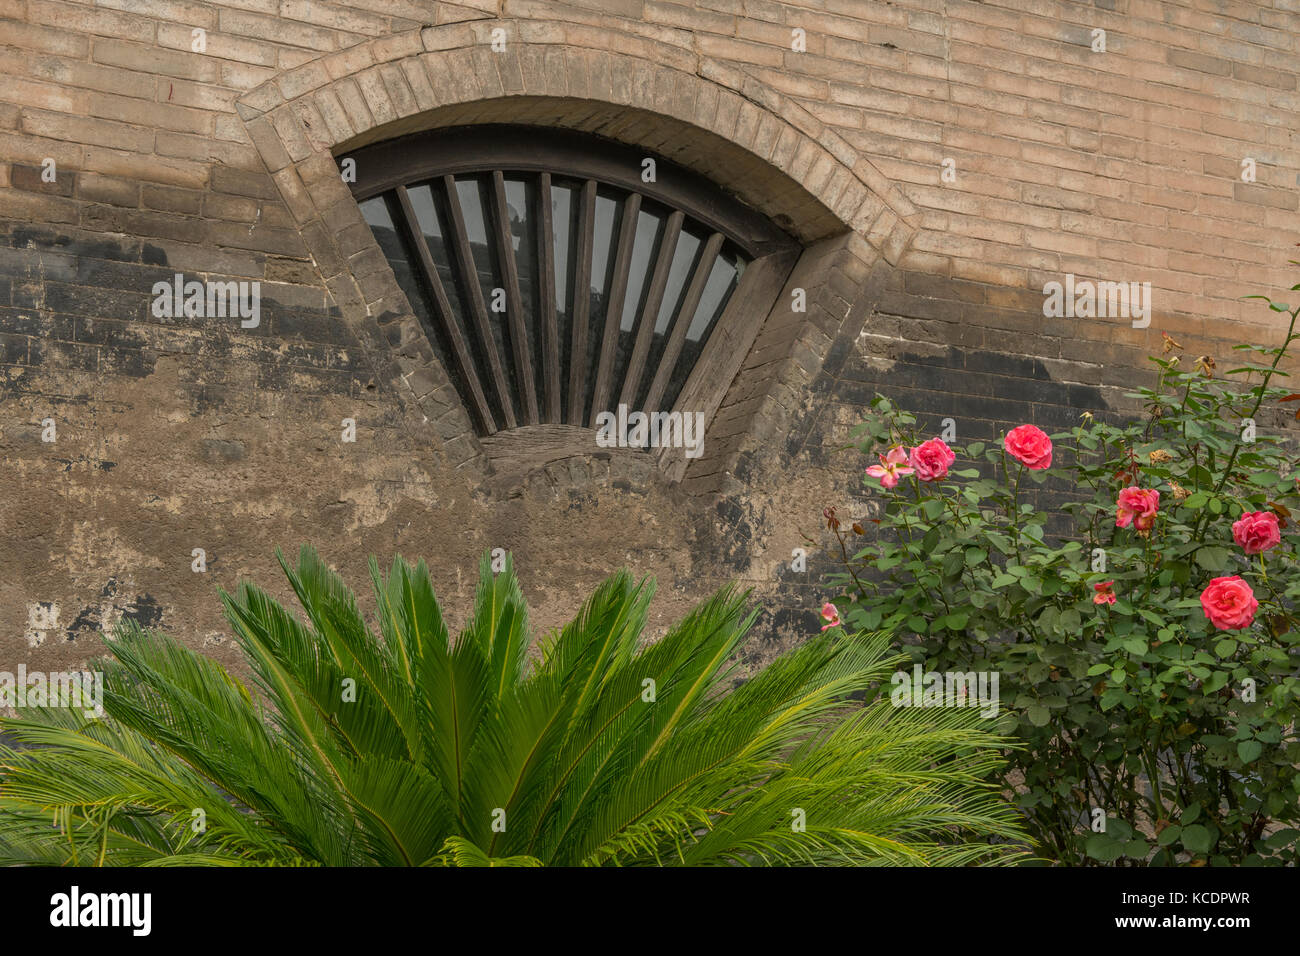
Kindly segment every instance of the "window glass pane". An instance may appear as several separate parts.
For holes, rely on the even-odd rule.
[[[394,194],[385,194],[367,200],[360,204],[361,210],[383,252],[388,259],[398,283],[417,315],[429,325],[432,314],[432,307],[416,267],[417,256],[411,248],[405,229],[399,230],[395,225],[402,217]]]
[[[382,250],[389,256],[395,248],[391,241],[395,232],[393,222],[387,210],[385,197],[381,195],[370,198],[359,203],[359,207],[365,220],[371,227]]]
[[[570,371],[570,357],[572,337],[573,297],[573,279],[577,259],[573,248],[578,232],[578,215],[580,183],[552,179],[551,192],[554,264],[555,275],[557,320],[560,344],[562,389],[567,397]],[[561,402],[567,414],[568,400]]]
[[[675,249],[664,296],[659,309],[647,359],[646,370],[638,387],[635,406],[642,408],[663,355],[672,323],[680,308],[686,289],[705,240],[701,233],[688,227],[683,227]],[[671,407],[665,404],[662,409],[652,409],[648,411],[665,410]]]
[[[539,410],[545,410],[546,374],[542,350],[544,320],[540,313],[540,290],[537,273],[537,222],[538,180],[531,177],[525,178],[518,173],[505,176],[504,185],[510,234],[510,245],[514,252],[525,324],[530,339],[534,381]]]
[[[445,293],[460,324],[464,329],[465,313],[456,277],[449,237],[451,231],[445,202],[440,184],[424,184],[408,188],[408,197],[436,268]]]
[[[470,394],[450,341],[441,322],[435,318],[433,296],[428,292],[418,254],[412,246],[404,224],[399,230],[394,224],[404,220],[398,201],[392,192],[362,202],[360,207],[391,267],[398,283],[430,337],[433,348],[458,393],[463,397]],[[490,395],[489,402],[494,416],[499,421],[500,411]],[[415,190],[409,190],[408,195],[418,213]],[[445,288],[448,276],[441,276]],[[431,252],[437,263],[437,253]],[[421,232],[426,231],[421,221]],[[466,402],[467,410],[472,407]]]
[[[411,257],[404,237],[398,233],[395,224],[395,219],[389,208],[390,196],[380,195],[364,201],[359,206],[381,249],[395,269],[400,265],[409,280]],[[399,283],[403,283],[403,278],[398,276]]]
[[[583,421],[576,424],[586,424],[591,421],[590,408],[594,395],[594,387],[604,331],[618,235],[621,225],[623,209],[623,195],[620,191],[599,187],[596,198],[590,298],[590,329],[588,340],[587,371],[583,401]]]
[[[477,274],[467,280],[477,282],[480,288],[496,350],[506,380],[507,390],[517,421],[522,421],[521,408],[517,386],[518,378],[508,332],[504,283],[497,256],[495,231],[491,230],[491,177],[487,175],[456,176],[455,186]]]
[[[638,219],[631,256],[631,263],[616,352],[610,402],[611,410],[616,408],[630,364],[631,355],[635,345],[639,324],[638,319],[643,309],[658,251],[666,226],[666,215],[651,204],[643,203]]]
[[[671,409],[707,342],[708,336],[717,322],[738,282],[743,269],[743,260],[738,251],[725,245],[713,264],[700,301],[687,331],[685,340],[666,389],[663,400],[665,409]]]
[[[452,247],[454,233],[443,188],[441,182],[432,182],[408,188],[408,196],[419,227],[436,267],[439,279],[453,313],[447,319],[458,327],[475,364],[479,381],[493,415],[498,423],[504,422],[500,401],[493,387],[481,349],[477,344],[477,335],[467,313],[460,285]],[[439,351],[439,357],[449,370],[456,364],[449,346],[447,351]]]
[[[665,221],[665,217],[652,207],[647,209],[648,203],[643,203],[639,214],[633,245],[628,283],[620,328],[624,332],[632,331],[643,305]]]

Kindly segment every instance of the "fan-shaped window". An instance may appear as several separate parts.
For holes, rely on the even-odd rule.
[[[475,127],[407,137],[354,152],[360,208],[481,434],[543,422],[593,426],[597,413],[623,405],[648,412],[678,410],[684,395],[699,395],[703,381],[688,389],[693,371],[700,380],[711,374],[700,361],[739,304],[766,309],[792,259],[793,241],[757,213],[724,195],[709,183],[659,158],[597,139],[525,127]],[[779,260],[783,272],[761,283],[769,302],[753,302],[755,265]]]

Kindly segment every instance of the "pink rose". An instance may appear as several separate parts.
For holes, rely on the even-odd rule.
[[[1243,579],[1237,576],[1213,578],[1199,597],[1206,616],[1217,630],[1236,630],[1246,628],[1252,623],[1258,604],[1251,588]]]
[[[839,617],[837,608],[832,602],[825,602],[821,611],[821,615],[828,623],[821,628],[822,632],[834,626],[841,626],[842,623]]]
[[[867,468],[866,472],[869,476],[879,478],[884,488],[894,488],[898,483],[899,477],[913,474],[913,468],[907,466],[908,454],[902,446],[892,446],[885,455],[879,455],[880,465],[874,465]]]
[[[1276,547],[1281,541],[1278,518],[1271,512],[1252,512],[1243,514],[1232,526],[1234,540],[1249,556]]]
[[[1141,532],[1149,531],[1153,525],[1159,504],[1159,492],[1155,490],[1142,489],[1135,486],[1131,486],[1122,490],[1118,497],[1115,527],[1127,528],[1136,521],[1136,529]]]
[[[947,478],[949,467],[955,462],[955,455],[942,439],[935,438],[926,441],[911,450],[909,460],[911,466],[920,480],[928,482]]]
[[[1113,591],[1114,581],[1109,581],[1098,583],[1093,585],[1095,593],[1093,598],[1094,604],[1114,604],[1116,601],[1116,596]]]
[[[1005,437],[1004,444],[1006,451],[1031,470],[1042,470],[1050,467],[1052,460],[1052,443],[1048,435],[1036,426],[1025,424],[1012,429]]]

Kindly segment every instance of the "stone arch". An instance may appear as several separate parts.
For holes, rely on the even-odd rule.
[[[887,262],[896,263],[916,231],[916,210],[899,189],[838,135],[789,98],[754,79],[744,69],[641,36],[563,22],[502,19],[432,26],[371,40],[286,71],[240,98],[235,106],[279,190],[344,319],[353,324],[384,379],[415,402],[454,466],[483,460],[468,419],[339,172],[336,156],[365,144],[435,127],[496,122],[525,122],[587,131],[654,151],[705,176],[771,218],[810,248],[840,238],[863,237]],[[493,51],[493,41],[505,38],[504,51]]]

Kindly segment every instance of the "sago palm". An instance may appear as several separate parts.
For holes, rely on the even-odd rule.
[[[296,568],[279,559],[305,614],[300,619],[252,584],[221,598],[256,685],[250,688],[215,662],[166,637],[127,625],[118,628],[103,662],[105,718],[87,721],[80,709],[43,709],[3,723],[20,746],[0,749],[0,859],[11,864],[477,865],[960,864],[1010,861],[1023,843],[1014,813],[984,781],[999,764],[998,746],[971,709],[893,709],[887,700],[861,702],[895,667],[884,636],[819,635],[733,688],[728,663],[751,622],[743,596],[727,589],[708,600],[655,643],[641,641],[653,586],[618,572],[601,585],[572,622],[544,642],[538,659],[530,662],[527,609],[510,565],[495,575],[484,559],[471,622],[453,641],[424,566],[397,559],[386,577],[372,558],[378,635],[368,626],[351,592],[311,549],[303,549]]]

